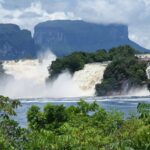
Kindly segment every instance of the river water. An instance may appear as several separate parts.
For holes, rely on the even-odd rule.
[[[67,98],[51,98],[27,99],[20,99],[22,106],[16,109],[17,114],[18,115],[14,117],[15,120],[19,122],[19,124],[23,127],[27,127],[27,117],[26,119],[27,110],[33,105],[39,106],[42,109],[47,103],[51,103],[57,105],[62,104],[67,107],[71,105],[76,105],[77,103],[81,98],[90,103],[94,101],[95,100],[100,106],[104,108],[108,111],[113,110],[115,110],[123,112],[125,117],[127,117],[132,114],[137,114],[137,107],[138,103],[150,103],[150,97],[146,96],[144,97],[85,97]]]

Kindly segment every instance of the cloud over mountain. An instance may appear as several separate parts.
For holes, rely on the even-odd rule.
[[[19,0],[21,1],[15,0],[11,0],[3,1],[5,0],[0,0],[0,23],[9,23],[7,22],[15,23],[20,25],[24,28],[33,29],[34,25],[40,22],[48,20],[63,19],[82,19],[86,21],[100,23],[121,23],[129,25],[129,32],[130,38],[145,47],[150,48],[150,27],[149,29],[150,23],[150,0],[128,0],[124,1],[120,0],[70,0],[60,0],[62,1],[54,0]]]

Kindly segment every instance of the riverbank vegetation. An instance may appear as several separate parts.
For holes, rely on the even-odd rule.
[[[50,77],[48,78],[53,78],[53,79],[57,78],[59,74],[66,70],[71,71],[69,72],[73,74],[76,71],[83,69],[85,64],[89,63],[102,62],[115,60],[117,58],[123,57],[134,56],[134,55],[136,51],[132,48],[129,46],[121,46],[119,47],[110,49],[109,51],[103,50],[105,49],[99,50],[93,53],[81,52],[75,52],[69,55],[64,57],[60,57],[53,61],[51,67],[50,66],[49,71]]]
[[[111,49],[109,53],[110,56],[112,61],[107,67],[105,71],[103,76],[103,80],[101,84],[97,84],[95,88],[96,88],[96,95],[99,96],[110,95],[114,95],[127,94],[128,91],[133,88],[138,88],[142,87],[148,83],[147,75],[146,74],[147,62],[141,61],[135,56],[135,50],[132,48],[128,46],[124,46],[126,47],[120,47]]]
[[[79,52],[75,52],[69,55],[64,57],[58,58],[54,61],[52,63],[51,67],[49,68],[49,72],[50,76],[49,77],[52,81],[52,79],[56,79],[60,73],[61,75],[61,73],[66,70],[70,72],[72,74],[76,71],[83,69],[85,64],[89,63],[100,62],[109,61],[110,59],[110,58],[106,50],[98,50],[97,52],[93,53]]]
[[[150,81],[148,81],[146,74],[147,63],[143,61],[140,60],[134,55],[138,53],[138,52],[130,46],[126,45],[127,46],[121,46],[114,48],[110,49],[109,51],[103,50],[98,50],[98,51],[94,53],[76,52],[71,54],[71,55],[61,58],[57,58],[56,61],[53,61],[51,66],[49,69],[49,75],[50,73],[49,79],[51,80],[55,80],[58,76],[60,74],[64,71],[67,70],[72,74],[76,71],[83,69],[85,64],[90,63],[99,62],[110,61],[110,62],[105,71],[103,77],[102,83],[95,85],[96,93],[94,93],[98,96],[115,95],[127,94],[130,89],[135,88],[140,88],[146,85],[148,85],[148,89],[150,86]]]
[[[19,127],[18,123],[10,118],[11,116],[16,114],[14,110],[17,106],[20,106],[20,102],[17,100],[11,100],[6,97],[0,96],[0,149],[5,150],[62,150],[60,149],[73,150],[83,149],[90,150],[123,150],[128,149],[133,150],[137,149],[142,150],[150,150],[150,104],[142,103],[137,106],[138,115],[132,115],[125,119],[123,114],[121,112],[113,111],[108,112],[101,107],[96,102],[90,103],[81,100],[74,106],[64,107],[63,105],[59,105],[47,104],[42,111],[38,106],[32,106],[28,111],[27,115],[28,123],[28,128],[23,128]]]

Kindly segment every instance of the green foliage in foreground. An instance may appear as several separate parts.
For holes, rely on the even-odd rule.
[[[38,106],[32,106],[29,110],[27,114],[28,121],[29,127],[25,129],[19,127],[17,123],[9,118],[11,117],[3,118],[3,115],[1,115],[0,120],[0,149],[3,150],[68,150],[150,150],[150,104],[139,104],[137,108],[139,115],[134,117],[133,115],[126,119],[124,119],[123,114],[119,112],[112,111],[108,112],[99,106],[96,102],[90,103],[80,100],[76,106],[65,107],[62,105],[57,105],[47,104],[42,111]],[[5,106],[10,105],[15,101],[11,100],[11,101],[4,97],[0,97],[1,104],[7,104],[0,108],[1,114],[4,113],[9,116],[10,115],[9,111],[5,111]]]
[[[96,95],[100,96],[109,95],[116,95],[125,94],[132,88],[136,87],[140,88],[141,87],[145,84],[148,84],[148,80],[146,74],[146,70],[147,66],[146,62],[140,61],[134,56],[135,50],[128,46],[122,46],[120,47],[111,49],[109,53],[112,60],[112,61],[107,67],[104,73],[103,80],[101,84],[97,84],[96,87]]]

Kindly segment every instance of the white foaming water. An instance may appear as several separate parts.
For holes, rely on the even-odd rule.
[[[104,72],[108,64],[108,62],[104,62],[106,63],[100,63],[86,64],[83,70],[78,71],[74,73],[73,79],[78,85],[82,90],[87,91],[88,94],[90,95],[94,95],[95,91],[95,86],[97,83],[101,83],[101,80],[102,82]]]
[[[144,87],[137,88],[133,88],[126,94],[129,96],[150,96],[150,93],[147,87],[148,86],[142,86]]]
[[[47,95],[48,92],[46,87],[45,84],[45,80],[48,76],[49,75],[47,67],[56,59],[56,56],[49,52],[45,52],[43,55],[39,55],[39,59],[32,60],[28,60],[10,61],[6,61],[3,63],[3,67],[6,73],[14,77],[5,81],[5,85],[4,87],[0,87],[0,94],[3,95],[8,96],[12,98],[19,98],[23,97],[27,98],[40,97]]]
[[[43,97],[41,98],[48,97],[58,98],[63,97],[71,97],[92,96],[95,92],[94,87],[96,83],[101,82],[102,77],[103,79],[103,74],[107,64],[103,64],[99,63],[95,64],[89,64],[85,65],[84,69],[79,71],[75,73],[73,77],[71,76],[69,72],[64,72],[60,75],[59,76],[56,81],[47,85],[45,83],[45,79],[49,76],[48,69],[47,69],[56,58],[52,53],[45,53],[45,54],[39,57],[39,59],[31,60],[8,61],[3,62],[3,67],[6,73],[13,76],[14,78],[7,79],[5,82],[5,86],[0,86],[0,94],[3,95],[8,96],[12,98],[38,98]]]
[[[149,80],[150,78],[150,66],[148,66],[146,70],[146,73]],[[149,65],[150,65],[150,64],[149,63]]]
[[[40,54],[39,59],[32,60],[28,60],[10,61],[6,61],[3,63],[3,67],[5,71],[5,73],[12,75],[15,79],[16,80],[30,80],[34,82],[39,84],[44,82],[45,80],[49,75],[47,67],[56,59],[55,55],[49,52],[47,52],[43,54],[45,55],[41,55]]]
[[[40,56],[39,59],[31,60],[8,61],[3,62],[3,67],[6,73],[14,77],[15,78],[9,78],[3,79],[5,84],[0,84],[0,95],[3,95],[8,96],[11,98],[42,98],[51,97],[55,98],[70,97],[93,96],[95,92],[95,84],[100,83],[102,82],[104,72],[109,62],[104,63],[100,63],[86,64],[83,70],[80,70],[76,72],[73,76],[68,72],[67,71],[62,73],[54,82],[47,85],[45,83],[46,78],[49,76],[48,68],[51,64],[56,58],[52,53],[48,52]],[[150,95],[149,92],[146,87],[141,87],[143,88],[134,88],[129,91],[126,95],[131,96],[145,96]],[[148,70],[147,73],[148,75]]]

